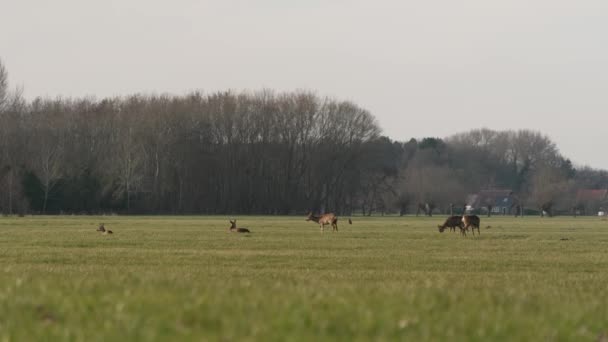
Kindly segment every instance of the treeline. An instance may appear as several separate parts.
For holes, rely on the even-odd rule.
[[[251,93],[223,92],[204,94],[197,92],[182,96],[136,95],[98,100],[89,98],[24,100],[18,93],[8,91],[5,70],[0,63],[0,213],[126,213],[283,214],[330,210],[340,213],[409,212],[421,207],[445,211],[451,205],[462,204],[467,193],[489,188],[513,189],[527,206],[540,208],[547,205],[568,207],[574,188],[608,188],[608,174],[604,171],[574,168],[570,161],[560,155],[554,143],[538,132],[476,130],[443,139],[431,138],[398,142],[382,136],[375,118],[367,111],[350,102],[321,97],[309,92],[278,93],[268,90]]]

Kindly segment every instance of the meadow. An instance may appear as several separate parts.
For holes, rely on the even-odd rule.
[[[317,225],[300,217],[238,216],[238,225],[248,227],[253,234],[228,233],[228,217],[184,216],[133,217],[121,216],[31,216],[23,217],[0,217],[0,341],[371,341],[496,341],[500,340],[535,341],[595,341],[608,339],[608,222],[595,217],[516,218],[510,217],[481,218],[481,235],[462,237],[449,231],[439,234],[437,227],[445,217],[354,217],[352,226],[341,217],[337,234],[328,229],[322,234]],[[101,221],[115,234],[105,236],[95,231]]]

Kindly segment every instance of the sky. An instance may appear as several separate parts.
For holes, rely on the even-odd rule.
[[[384,134],[396,140],[425,137],[444,137],[474,128],[539,130],[554,140],[562,153],[577,165],[608,169],[608,0],[399,0],[350,1],[342,0],[213,0],[205,1],[105,0],[0,0],[0,58],[9,72],[10,85],[23,87],[26,97],[104,97],[137,93],[166,93],[181,95],[194,90],[209,92],[231,89],[236,91],[269,88],[279,91],[310,90],[322,96],[351,101],[368,110],[377,118]]]

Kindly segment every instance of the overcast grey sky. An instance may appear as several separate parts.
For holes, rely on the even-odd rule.
[[[98,98],[139,92],[183,94],[192,90],[256,90],[264,87],[284,91],[300,89],[314,90],[319,94],[352,101],[373,112],[387,136],[400,140],[426,136],[442,137],[473,128],[511,129],[528,128],[542,131],[553,139],[563,153],[577,164],[608,169],[608,0],[416,0],[347,1],[343,0],[216,0],[210,1],[88,0],[0,0],[0,56],[8,69],[11,85],[23,85],[26,96],[94,96]]]

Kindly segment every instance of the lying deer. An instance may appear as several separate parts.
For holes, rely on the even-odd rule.
[[[230,224],[231,222],[231,226],[229,229],[230,232],[243,233],[250,233],[250,230],[246,228],[237,228],[236,225],[236,219],[234,220],[229,220]]]
[[[464,224],[464,230],[467,231],[469,227],[473,227],[471,229],[474,236],[474,231],[476,227],[479,235],[480,235],[480,218],[476,215],[463,215],[462,217],[462,221]]]
[[[104,234],[112,234],[114,233],[110,230],[106,230],[104,224],[105,223],[101,223],[96,230],[97,231],[102,232]]]
[[[443,225],[438,225],[439,232],[442,233],[446,228],[450,228],[454,233],[457,226],[458,227],[463,235],[467,235],[466,234],[464,230],[464,223],[461,216],[449,216],[451,217],[447,218]]]
[[[331,224],[332,228],[332,233],[334,230],[338,232],[338,228],[337,223],[338,219],[333,213],[329,213],[318,216],[313,215],[312,212],[309,212],[306,221],[313,221],[320,224],[321,230],[323,233],[324,231],[324,226],[327,224]]]

